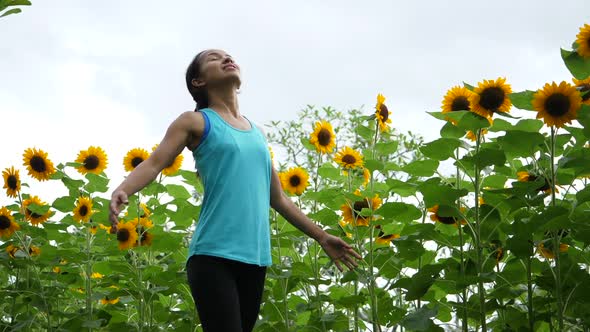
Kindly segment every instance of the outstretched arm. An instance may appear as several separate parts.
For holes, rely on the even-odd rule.
[[[327,233],[308,218],[292,201],[283,191],[278,175],[273,166],[271,177],[271,190],[270,194],[271,200],[271,206],[289,222],[304,233],[317,241],[328,255],[334,262],[340,271],[343,271],[341,263],[352,269],[358,265],[355,259],[361,259],[361,257],[350,245],[340,238]]]

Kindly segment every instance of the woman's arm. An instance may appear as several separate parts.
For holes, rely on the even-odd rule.
[[[139,164],[112,193],[109,218],[113,226],[113,230],[116,230],[121,204],[128,204],[128,196],[132,195],[146,186],[155,179],[156,176],[178,156],[189,142],[191,136],[196,136],[200,138],[204,129],[204,121],[202,116],[198,116],[193,112],[185,112],[178,117],[169,127],[162,141],[148,159]]]
[[[334,262],[341,272],[343,269],[339,262],[344,263],[350,270],[358,265],[354,258],[361,259],[361,256],[347,243],[340,238],[334,236],[327,233],[308,218],[292,201],[283,191],[278,175],[273,166],[271,177],[271,190],[270,194],[271,202],[271,206],[279,213],[290,223],[307,235],[317,241],[328,255]]]

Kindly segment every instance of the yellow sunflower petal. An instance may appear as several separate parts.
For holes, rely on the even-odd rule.
[[[381,133],[389,130],[388,124],[391,123],[390,114],[392,113],[388,109],[384,102],[385,102],[385,98],[382,94],[378,94],[377,99],[377,103],[375,109],[375,116],[379,126]]]
[[[584,24],[584,26],[579,28],[581,29],[580,30],[576,37],[576,42],[578,46],[577,51],[577,53],[581,56],[585,58],[590,58],[590,25],[588,24]]]
[[[331,153],[335,146],[335,135],[331,124],[328,122],[322,120],[315,123],[314,131],[310,135],[310,143],[313,144],[320,153]]]
[[[86,150],[80,151],[75,161],[82,164],[81,166],[77,167],[78,172],[82,174],[92,173],[95,174],[99,174],[105,170],[108,163],[107,156],[104,150],[100,147],[91,146]]]
[[[337,152],[334,159],[342,168],[348,169],[359,168],[363,166],[363,157],[361,153],[347,146]]]
[[[131,222],[126,223],[122,222],[118,224],[117,237],[118,245],[120,250],[130,249],[135,245],[137,241],[138,235],[135,224]]]
[[[131,171],[136,168],[139,164],[149,158],[149,154],[145,149],[139,148],[135,148],[131,150],[126,154],[126,155],[123,163],[126,171],[130,172]]]
[[[469,96],[469,100],[471,107],[471,111],[485,118],[491,118],[494,112],[508,113],[512,105],[508,95],[512,92],[511,86],[505,82],[506,78],[499,78],[495,80],[486,80],[478,83],[478,87],[475,88],[473,94]]]
[[[14,232],[20,229],[20,225],[15,222],[11,212],[7,208],[3,206],[0,210],[0,237],[4,238],[8,238],[12,236]]]
[[[45,202],[41,201],[39,197],[35,196],[31,196],[31,197],[23,201],[23,209],[25,213],[25,219],[31,222],[32,225],[37,225],[46,222],[53,213],[51,210],[47,210],[47,212],[41,215],[34,212],[27,208],[32,204],[34,204],[43,207],[47,205]]]
[[[89,222],[90,218],[94,212],[92,209],[93,205],[92,200],[88,197],[83,196],[78,198],[76,205],[73,211],[74,215],[73,214],[73,219],[78,222]]]
[[[287,170],[287,171],[279,173],[279,178],[280,178],[283,189],[291,194],[296,195],[301,195],[305,190],[309,184],[308,180],[309,176],[306,171],[302,168],[298,167],[294,167]]]

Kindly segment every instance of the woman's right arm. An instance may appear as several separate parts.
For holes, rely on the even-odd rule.
[[[196,115],[196,112],[185,112],[178,117],[169,127],[162,141],[148,159],[139,164],[113,192],[110,203],[110,211],[109,218],[113,227],[113,231],[116,231],[118,222],[118,215],[123,204],[128,204],[128,197],[139,191],[153,181],[163,168],[167,167],[182,151],[185,146],[189,145],[191,139],[200,139],[204,130],[204,120],[201,114]]]

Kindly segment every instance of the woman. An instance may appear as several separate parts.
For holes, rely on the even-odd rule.
[[[317,241],[339,269],[343,270],[342,264],[351,269],[357,266],[356,260],[361,258],[345,241],[327,233],[308,219],[284,193],[278,176],[271,163],[267,143],[262,130],[242,115],[238,106],[237,91],[241,84],[240,69],[231,56],[221,50],[211,49],[199,53],[188,67],[186,75],[187,87],[197,104],[196,112],[184,112],[170,125],[162,141],[149,158],[136,167],[112,194],[110,205],[110,219],[115,231],[121,206],[128,203],[128,197],[149,184],[185,147],[192,151],[205,190],[203,203],[197,226],[190,245],[187,266],[187,276],[197,310],[205,331],[251,331],[258,316],[267,266],[271,265],[269,218],[270,205],[293,225]]]

